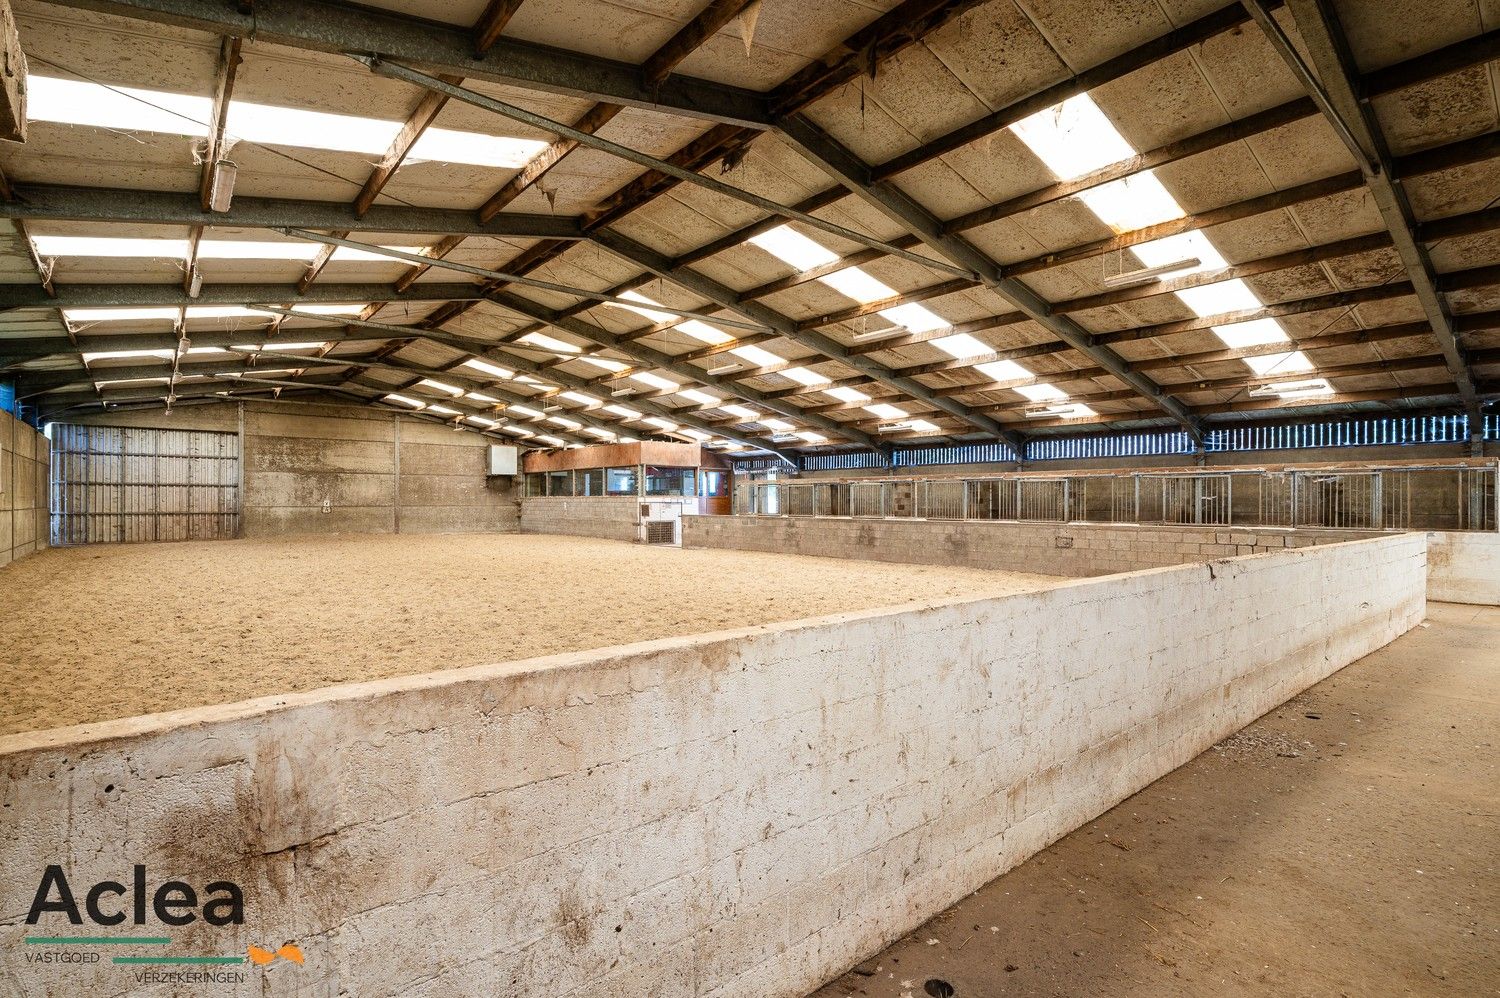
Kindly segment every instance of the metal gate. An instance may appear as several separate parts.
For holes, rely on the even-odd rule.
[[[239,532],[240,441],[236,433],[56,424],[52,426],[51,484],[52,500],[51,537],[53,545],[232,538]]]

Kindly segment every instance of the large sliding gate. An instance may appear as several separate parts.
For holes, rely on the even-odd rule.
[[[240,447],[237,433],[55,424],[51,428],[52,544],[61,545],[96,543],[233,538],[239,526]]]

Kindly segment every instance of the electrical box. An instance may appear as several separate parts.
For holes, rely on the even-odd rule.
[[[508,445],[492,445],[488,446],[488,475],[493,477],[500,476],[516,476],[519,472],[519,447]]]

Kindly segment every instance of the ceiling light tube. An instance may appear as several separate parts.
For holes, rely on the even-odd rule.
[[[1164,275],[1183,270],[1187,270],[1200,266],[1202,261],[1198,258],[1186,258],[1164,264],[1105,276],[1102,283],[1109,288],[1120,288],[1142,283],[1160,278]]]

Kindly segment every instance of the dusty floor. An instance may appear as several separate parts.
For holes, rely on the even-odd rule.
[[[911,602],[1036,590],[1067,580],[1046,576],[724,551],[672,549],[574,537],[483,534],[471,535],[328,536],[290,539],[98,546],[50,550],[0,571],[0,661],[6,673],[0,691],[0,735],[354,682]]]
[[[947,995],[962,998],[993,996],[1253,996],[1500,995],[1500,622],[1500,609],[1429,604],[1429,624],[1335,675],[993,882],[818,993],[816,998]]]

